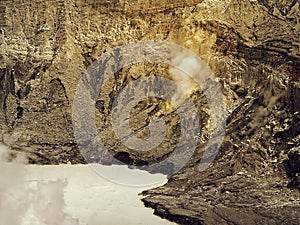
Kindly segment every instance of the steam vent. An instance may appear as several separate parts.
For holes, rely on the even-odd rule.
[[[10,148],[8,160],[13,161],[20,154],[25,155],[27,163],[38,165],[79,164],[126,165],[130,168],[167,175],[169,181],[162,186],[142,191],[141,196],[145,206],[154,209],[154,214],[178,224],[197,225],[300,225],[300,4],[298,0],[76,0],[0,0],[0,141]]]

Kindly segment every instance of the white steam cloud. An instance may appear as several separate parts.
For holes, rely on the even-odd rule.
[[[203,84],[209,76],[211,72],[209,68],[202,62],[200,63],[198,59],[194,55],[182,53],[177,55],[173,61],[173,63],[177,67],[171,67],[169,72],[172,78],[177,84],[179,88],[178,89],[176,94],[173,98],[171,103],[176,107],[182,103],[184,99],[188,97],[191,94],[198,88],[198,84]]]
[[[60,180],[56,181],[51,181],[44,183],[38,183],[38,187],[35,200],[33,203],[33,208],[39,218],[39,220],[44,222],[44,224],[49,225],[77,225],[78,221],[70,217],[64,213],[65,202],[64,201],[64,189],[67,183]]]
[[[79,225],[78,221],[69,217],[69,216],[64,213],[64,190],[66,183],[59,180],[45,183],[39,182],[37,183],[36,188],[30,186],[25,179],[27,173],[25,164],[26,162],[26,158],[24,154],[17,154],[15,158],[10,162],[8,162],[8,158],[10,158],[10,151],[4,146],[0,144],[0,225],[23,225],[28,223],[28,217],[35,218],[29,224],[48,225]]]

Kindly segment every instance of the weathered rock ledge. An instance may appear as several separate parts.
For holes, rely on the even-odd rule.
[[[207,139],[205,130],[200,138],[199,145],[193,157],[181,171],[170,178],[166,185],[143,193],[145,205],[154,208],[156,214],[181,224],[300,224],[300,124],[300,82],[300,19],[299,0],[248,0],[242,1],[232,0],[220,1],[216,0],[156,1],[141,0],[132,2],[125,1],[64,0],[42,2],[38,0],[8,0],[0,2],[0,138],[14,150],[27,153],[29,162],[41,164],[72,163],[86,163],[78,149],[73,135],[72,118],[72,104],[79,79],[89,65],[102,54],[117,46],[138,40],[165,40],[179,44],[195,52],[211,67],[222,86],[222,90],[226,98],[228,114],[226,136],[216,160],[206,171],[199,172],[198,167]],[[134,110],[132,127],[140,137],[148,136],[146,117],[158,115],[167,121],[173,142],[162,145],[160,149],[140,156],[118,143],[112,132],[109,117],[111,104],[118,91],[132,81],[149,74],[153,77],[167,71],[165,67],[145,63],[121,70],[104,89],[96,103],[99,133],[108,148],[117,147],[110,152],[123,161],[135,165],[152,163],[168,154],[168,150],[173,148],[180,132],[176,127],[178,120],[175,112],[166,112],[164,103],[156,100],[150,108],[142,101]],[[201,125],[206,126],[208,117],[205,98],[199,89],[191,95],[201,114]],[[90,152],[89,157],[95,162],[100,160],[97,152]]]

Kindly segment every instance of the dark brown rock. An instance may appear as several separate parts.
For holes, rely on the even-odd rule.
[[[144,166],[166,158],[177,144],[180,131],[178,115],[172,110],[168,110],[167,103],[157,98],[140,101],[133,110],[130,125],[138,137],[145,138],[149,136],[149,118],[157,116],[167,121],[168,140],[159,147],[143,154],[124,147],[116,137],[110,124],[111,105],[118,92],[128,84],[141,77],[161,75],[170,78],[167,65],[143,64],[135,65],[117,72],[103,90],[95,103],[98,131],[110,154],[99,155],[98,147],[92,138],[89,143],[96,150],[84,152],[85,160],[78,149],[74,136],[72,121],[72,106],[79,79],[89,66],[103,54],[120,45],[139,40],[164,40],[177,43],[195,52],[209,65],[218,79],[226,98],[228,115],[225,138],[215,162],[206,170],[201,172],[197,169],[207,141],[208,129],[204,128],[197,149],[189,163],[179,172],[170,178],[166,185],[143,193],[145,205],[154,208],[156,214],[181,224],[300,224],[299,163],[299,127],[300,24],[299,1],[291,0],[200,1],[196,0],[177,1],[122,1],[66,0],[43,2],[37,0],[23,1],[7,0],[0,3],[0,138],[14,150],[26,152],[31,163],[45,164],[98,162],[115,163],[115,158],[134,166]],[[207,102],[201,89],[190,94],[199,112],[201,127],[209,127]],[[175,166],[167,163],[161,168],[153,168],[152,172],[160,171],[172,175]],[[118,56],[114,55],[114,64],[118,64]]]

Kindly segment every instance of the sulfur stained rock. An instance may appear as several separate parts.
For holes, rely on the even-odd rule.
[[[145,192],[144,204],[155,209],[155,213],[181,224],[300,224],[299,163],[299,119],[300,25],[299,0],[276,1],[252,0],[239,1],[235,0],[217,1],[210,0],[160,1],[126,1],[62,0],[43,2],[36,0],[23,1],[8,0],[0,2],[0,138],[14,150],[26,152],[31,163],[46,164],[86,162],[78,150],[74,137],[72,122],[72,104],[79,79],[100,55],[120,45],[139,40],[164,40],[182,45],[196,53],[210,66],[222,87],[228,113],[225,139],[216,160],[207,170],[200,172],[198,168],[207,139],[207,129],[209,116],[207,102],[201,90],[195,91],[190,95],[200,113],[200,123],[203,128],[198,147],[193,157],[181,171],[170,178],[167,185]],[[139,138],[149,137],[149,118],[157,116],[167,121],[168,139],[160,147],[145,153],[139,154],[119,144],[110,123],[111,106],[119,91],[131,82],[144,76],[161,76],[171,78],[166,65],[141,63],[121,70],[107,83],[95,104],[98,131],[110,152],[116,158],[133,166],[150,164],[167,157],[178,142],[180,131],[177,112],[168,109],[168,104],[160,99],[153,98],[139,102],[132,111],[130,126]],[[107,163],[115,162],[110,155],[103,160],[96,151],[86,153],[92,162],[103,161]],[[172,175],[172,165],[156,169]]]

